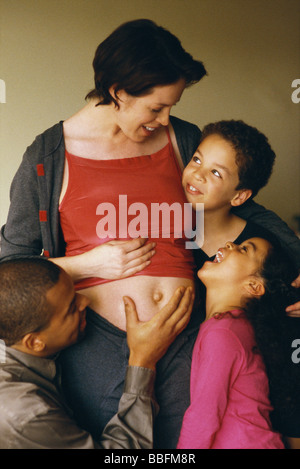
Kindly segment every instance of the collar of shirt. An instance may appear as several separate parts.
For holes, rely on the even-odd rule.
[[[5,362],[9,362],[11,360],[21,363],[25,367],[20,367],[19,373],[23,379],[27,369],[33,371],[42,377],[48,380],[53,382],[56,378],[57,370],[55,360],[58,357],[49,358],[45,358],[39,357],[29,354],[22,352],[11,347],[6,347],[5,354]],[[17,368],[15,371],[17,375],[18,373]]]

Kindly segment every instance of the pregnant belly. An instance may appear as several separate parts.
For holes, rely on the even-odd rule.
[[[124,309],[123,296],[130,296],[135,302],[139,318],[142,321],[150,320],[171,298],[177,288],[181,286],[193,286],[194,282],[190,279],[173,277],[159,277],[137,276],[124,279],[118,280],[84,289],[79,291],[88,297],[91,301],[90,307],[97,313],[114,325],[122,330],[126,330],[126,321]]]

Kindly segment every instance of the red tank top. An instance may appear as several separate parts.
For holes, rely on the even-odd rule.
[[[150,265],[136,275],[169,277],[194,278],[194,260],[191,250],[185,248],[184,225],[184,206],[186,199],[181,183],[182,174],[175,156],[168,132],[169,143],[155,154],[114,160],[93,160],[72,155],[66,151],[66,156],[69,168],[69,178],[67,190],[59,207],[61,225],[66,245],[66,256],[73,256],[87,251],[99,245],[114,239],[129,239],[140,236],[145,236],[156,242],[156,254],[152,257]],[[78,282],[75,289],[80,289],[112,281],[99,278],[89,278]]]

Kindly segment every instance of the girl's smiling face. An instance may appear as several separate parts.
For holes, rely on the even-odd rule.
[[[216,255],[214,262],[206,262],[198,272],[198,276],[203,283],[208,287],[212,284],[220,283],[226,287],[226,284],[234,285],[236,289],[240,288],[249,278],[259,276],[264,261],[271,247],[269,242],[261,238],[252,238],[238,245],[228,241],[224,247],[219,249]]]

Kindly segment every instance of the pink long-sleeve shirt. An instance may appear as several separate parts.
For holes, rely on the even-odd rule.
[[[253,329],[240,310],[235,310],[218,318],[213,317],[202,324],[194,347],[191,371],[191,403],[185,414],[178,444],[178,449],[284,449],[280,435],[272,431],[269,415],[271,408],[268,396],[269,392],[268,380],[261,356],[253,351],[255,344]]]

